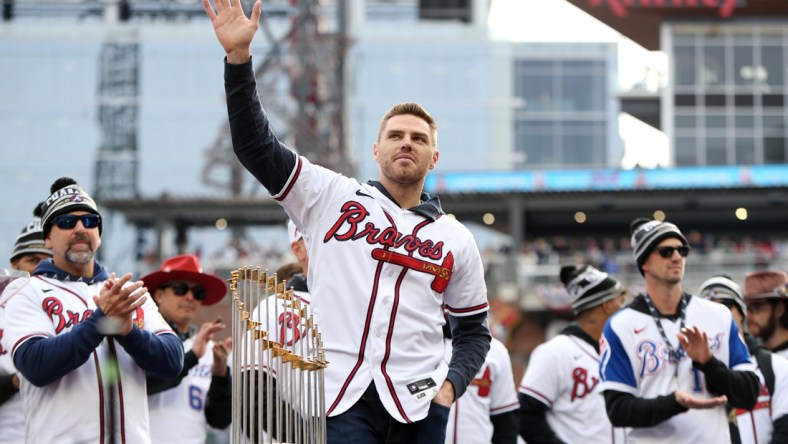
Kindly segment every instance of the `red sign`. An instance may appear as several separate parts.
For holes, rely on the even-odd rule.
[[[718,9],[719,16],[723,18],[730,17],[737,5],[743,4],[745,0],[589,0],[591,6],[598,6],[606,4],[618,17],[626,17],[629,9],[634,8],[697,8]]]

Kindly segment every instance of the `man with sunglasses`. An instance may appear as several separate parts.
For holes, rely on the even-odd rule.
[[[39,263],[29,281],[15,280],[3,292],[17,291],[6,307],[4,339],[10,346],[14,364],[21,375],[20,385],[26,421],[25,440],[31,443],[114,442],[150,443],[145,372],[155,373],[163,378],[175,378],[182,368],[183,351],[180,341],[162,317],[140,281],[131,282],[131,272],[119,277],[105,269],[94,257],[101,244],[102,221],[95,202],[72,178],[60,178],[52,184],[50,197],[44,202],[42,222],[43,234],[46,244],[52,251],[52,259]]]
[[[193,255],[187,254],[175,256],[164,261],[159,269],[141,278],[157,305],[161,314],[179,334],[185,351],[183,369],[177,379],[163,380],[152,376],[148,378],[149,403],[152,439],[154,443],[189,444],[201,444],[205,442],[209,426],[218,429],[224,429],[232,422],[231,377],[227,361],[232,338],[215,342],[212,337],[226,327],[221,320],[203,323],[199,328],[191,324],[202,307],[216,304],[224,298],[228,289],[222,278],[203,272],[199,259]]]
[[[258,97],[250,46],[259,26],[262,2],[256,1],[248,18],[239,0],[202,1],[225,53],[225,85],[234,153],[242,164],[261,182],[302,232],[309,250],[308,281],[315,321],[320,327],[328,365],[325,370],[326,429],[329,443],[436,443],[444,441],[450,405],[462,395],[484,362],[492,338],[487,325],[488,300],[481,257],[474,239],[468,228],[444,213],[438,198],[423,192],[427,175],[438,163],[437,125],[432,115],[416,102],[399,103],[383,114],[371,152],[380,169],[378,179],[363,183],[315,164],[288,148],[276,136]],[[448,309],[454,352],[449,363],[444,361],[443,305]]]
[[[772,270],[765,270],[751,273],[745,277],[744,286],[744,298],[747,309],[747,325],[750,332],[755,336],[761,339],[765,348],[780,356],[788,358],[788,274],[782,271]]]
[[[608,320],[603,331],[600,372],[608,416],[615,427],[629,427],[628,441],[638,443],[653,443],[670,441],[674,443],[730,442],[731,438],[725,407],[726,403],[736,408],[751,410],[758,398],[759,382],[748,352],[730,312],[724,306],[690,295],[682,290],[686,256],[689,252],[688,242],[676,225],[663,221],[640,218],[633,221],[631,242],[637,266],[645,280],[646,292],[638,295],[632,302]]]
[[[725,305],[731,312],[732,316],[744,338],[761,383],[759,393],[758,402],[752,410],[734,409],[736,416],[731,433],[739,437],[739,442],[743,444],[772,443],[788,443],[788,360],[774,354],[763,348],[759,341],[746,331],[747,310],[741,287],[727,276],[719,275],[705,281],[700,285],[699,295],[704,298]]]

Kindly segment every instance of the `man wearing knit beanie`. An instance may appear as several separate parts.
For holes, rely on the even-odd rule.
[[[686,257],[689,251],[686,239],[676,225],[659,220],[636,219],[631,225],[635,260],[645,280],[646,293],[637,295],[631,303],[608,320],[603,331],[601,366],[602,386],[608,415],[614,427],[630,427],[629,437],[632,442],[672,442],[676,443],[727,442],[731,440],[725,405],[751,410],[757,401],[759,385],[749,354],[729,311],[722,305],[685,293],[682,289]]]
[[[54,182],[43,207],[43,233],[46,244],[52,251],[52,260],[39,263],[29,280],[14,280],[2,294],[14,293],[5,307],[4,344],[13,344],[9,352],[20,375],[20,388],[26,423],[25,442],[102,442],[107,440],[118,442],[150,443],[145,371],[167,379],[176,379],[182,367],[183,351],[180,340],[161,316],[141,281],[131,282],[131,272],[119,277],[104,268],[94,257],[101,244],[101,220],[94,201],[72,178],[61,178]],[[78,408],[74,406],[93,406],[101,408]]]
[[[7,350],[0,346],[0,423],[2,427],[3,442],[23,442],[25,434],[25,420],[21,396],[19,392],[20,380],[10,355]],[[16,240],[12,254],[9,260],[12,269],[32,274],[38,263],[51,257],[51,250],[46,247],[43,237],[41,222],[41,203],[34,210],[34,219],[22,228],[21,232]],[[0,297],[0,332],[4,329],[5,323],[4,314],[6,302],[14,295],[9,293]]]
[[[746,331],[745,322],[747,314],[743,292],[740,286],[724,274],[707,279],[700,285],[699,296],[728,307],[738,327],[744,336],[752,361],[756,363],[756,372],[762,382],[759,392],[758,404],[751,410],[736,409],[736,421],[732,423],[732,433],[738,434],[741,444],[770,443],[788,443],[788,360],[774,354],[761,346],[760,342]]]
[[[22,228],[21,232],[16,240],[12,254],[9,260],[13,270],[25,271],[32,274],[39,262],[51,258],[52,254],[50,249],[46,245],[43,235],[43,231],[41,219],[43,202],[34,209],[34,219]]]
[[[568,326],[558,335],[549,341],[538,346],[533,352],[519,388],[520,414],[520,436],[529,443],[598,443],[625,442],[625,430],[613,428],[607,416],[599,382],[599,340],[606,320],[623,306],[626,290],[619,281],[589,265],[579,267],[572,265],[561,267],[559,278],[572,298],[572,307],[577,317],[576,322]]]

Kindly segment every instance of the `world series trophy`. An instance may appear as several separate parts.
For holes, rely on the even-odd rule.
[[[233,380],[232,387],[232,443],[299,443],[320,444],[326,442],[324,383],[324,370],[327,365],[320,333],[307,304],[291,290],[285,290],[286,282],[278,282],[275,274],[270,276],[254,267],[244,267],[233,271],[229,280],[232,299]]]

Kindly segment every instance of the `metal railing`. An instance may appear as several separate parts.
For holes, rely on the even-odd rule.
[[[500,255],[488,260],[486,278],[490,297],[511,301],[517,301],[523,311],[537,311],[541,310],[564,311],[569,310],[569,297],[559,279],[559,272],[562,265],[587,263],[582,252],[557,257],[548,263],[535,263],[518,255]],[[686,261],[685,275],[682,286],[686,292],[696,294],[700,284],[711,276],[725,274],[741,285],[747,273],[758,270],[769,269],[788,271],[788,256],[762,254],[754,251],[743,253],[723,253],[719,252],[691,254]],[[607,262],[608,272],[629,288],[630,294],[634,295],[644,290],[644,280],[636,267],[631,253],[619,253]],[[606,268],[595,264],[600,269]]]

